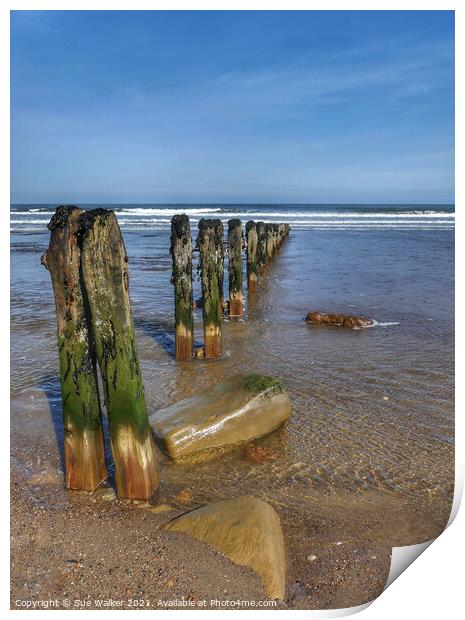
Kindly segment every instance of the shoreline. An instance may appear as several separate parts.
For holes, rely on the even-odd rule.
[[[171,603],[163,606],[158,601],[190,600],[189,608],[215,609],[198,601],[214,599],[255,601],[254,606],[269,600],[258,576],[250,569],[238,566],[207,545],[182,534],[167,533],[159,528],[163,523],[198,505],[194,497],[174,499],[162,488],[155,502],[155,512],[143,502],[132,502],[116,499],[112,487],[104,487],[93,493],[65,490],[59,468],[59,456],[54,451],[53,443],[27,446],[23,441],[21,451],[13,450],[13,465],[11,496],[11,534],[12,538],[11,587],[11,608],[17,608],[15,601],[54,599],[85,601],[85,609],[99,609],[96,600],[123,600],[125,609],[131,608],[130,600],[145,601],[144,608],[173,608]],[[355,543],[327,544],[318,534],[319,529],[335,524],[315,522],[311,518],[298,529],[284,527],[287,561],[286,598],[267,609],[320,609],[358,605],[376,598],[384,588],[390,565],[390,548],[377,545],[361,546]],[[30,476],[23,460],[33,456],[47,473]]]
[[[91,493],[65,490],[59,452],[46,402],[37,402],[37,394],[31,421],[35,426],[40,411],[41,429],[36,440],[31,440],[27,423],[21,431],[13,406],[12,443],[11,532],[11,605],[14,610],[17,600],[69,599],[83,602],[86,609],[98,609],[104,600],[124,601],[122,608],[131,609],[130,599],[141,601],[151,609],[173,609],[173,600],[190,600],[189,609],[215,609],[207,602],[217,598],[224,606],[228,600],[268,601],[261,579],[250,569],[237,566],[207,545],[181,534],[171,534],[159,529],[163,523],[204,503],[201,491],[192,485],[187,488],[171,482],[166,473],[176,467],[158,450],[157,454],[163,483],[151,507],[144,502],[117,500],[111,485]],[[290,518],[283,506],[274,505],[282,521],[287,558],[286,598],[267,609],[324,609],[356,606],[374,599],[383,591],[389,572],[391,547],[383,536],[381,527],[377,533],[376,509],[372,515],[367,510],[361,511],[366,521],[356,533],[345,522],[346,507],[342,501],[340,512],[323,507],[319,513],[310,509],[296,519]],[[406,521],[417,522],[416,534],[427,533],[432,525],[425,516],[411,514]],[[400,504],[395,515],[395,501],[385,505],[394,520],[406,517]],[[165,606],[158,601],[172,601]]]

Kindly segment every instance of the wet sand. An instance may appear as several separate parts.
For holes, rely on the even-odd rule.
[[[11,576],[11,609],[17,609],[27,601],[57,601],[53,608],[95,609],[112,603],[112,608],[229,608],[238,608],[238,600],[245,609],[250,604],[268,609],[317,609],[347,607],[373,600],[382,592],[389,570],[391,548],[374,544],[357,544],[343,539],[344,527],[330,519],[309,519],[298,527],[284,528],[287,557],[286,597],[284,601],[270,602],[258,576],[250,569],[237,566],[207,545],[178,534],[171,534],[159,529],[164,522],[199,505],[193,490],[179,489],[167,494],[163,486],[152,504],[116,500],[112,487],[105,487],[92,494],[84,492],[65,492],[60,466],[60,458],[53,440],[32,444],[23,436],[20,447],[13,448],[13,470],[11,494],[12,553]]]

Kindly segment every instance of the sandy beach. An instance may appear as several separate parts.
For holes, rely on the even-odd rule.
[[[252,570],[238,566],[206,545],[181,534],[169,534],[158,528],[167,520],[199,505],[192,490],[183,494],[183,488],[174,496],[162,488],[151,507],[145,503],[116,500],[111,486],[92,493],[66,492],[63,487],[59,456],[53,441],[27,445],[27,438],[21,437],[22,448],[13,452],[12,503],[12,522],[11,609],[21,608],[28,601],[59,601],[49,607],[63,609],[130,608],[211,608],[317,609],[347,607],[373,600],[382,592],[389,570],[391,549],[375,542],[347,540],[344,525],[331,519],[308,519],[298,527],[285,528],[285,541],[288,554],[286,596],[284,601],[270,601],[259,578]]]

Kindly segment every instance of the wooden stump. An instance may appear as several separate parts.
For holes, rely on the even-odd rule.
[[[64,430],[65,475],[67,488],[91,491],[97,488],[107,477],[107,469],[105,461],[102,423],[95,360],[95,353],[86,316],[80,278],[80,252],[77,241],[78,219],[82,211],[78,207],[62,206],[57,209],[48,226],[51,233],[49,248],[42,257],[42,263],[49,270],[54,291],[57,321],[57,340],[58,344]]]
[[[266,263],[270,263],[272,261],[274,253],[273,248],[273,224],[265,224],[266,250]]]
[[[171,246],[170,251],[172,258],[172,281],[175,293],[175,322],[176,344],[176,359],[179,361],[192,359],[194,343],[193,318],[192,253],[192,244],[189,220],[187,214],[173,216],[171,223]]]
[[[84,288],[89,304],[99,366],[101,373],[109,424],[118,497],[135,499],[149,499],[159,485],[154,442],[149,425],[140,369],[136,347],[129,292],[128,258],[115,214],[112,210],[97,209],[83,213],[79,219],[79,230]]]
[[[273,224],[273,256],[274,254],[275,256],[279,249],[279,224]]]
[[[223,227],[221,220],[217,219],[201,219],[199,223],[199,232],[197,240],[197,246],[199,250],[199,264],[203,303],[203,313],[205,348],[205,358],[211,358],[221,357],[223,351],[222,344],[221,323],[222,313],[222,296],[224,272]]]
[[[257,266],[260,274],[263,272],[266,266],[267,261],[266,242],[266,226],[264,222],[256,222],[257,238],[257,249],[256,254]]]
[[[247,277],[248,291],[252,292],[256,291],[259,271],[257,259],[257,243],[258,245],[257,227],[254,221],[248,221],[246,225],[247,258]]]
[[[232,219],[228,221],[228,259],[229,281],[229,313],[231,317],[243,317],[243,294],[242,285],[243,281],[242,264],[242,227],[241,220],[237,219]]]

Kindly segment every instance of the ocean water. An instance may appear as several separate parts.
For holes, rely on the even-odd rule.
[[[292,527],[327,520],[338,534],[352,540],[370,540],[388,544],[413,544],[436,536],[447,522],[453,494],[454,416],[454,206],[437,205],[97,205],[116,209],[129,257],[131,297],[147,401],[151,413],[237,372],[263,372],[280,378],[291,396],[293,409],[290,420],[280,429],[256,442],[272,450],[275,458],[262,464],[251,464],[239,447],[217,461],[195,465],[176,465],[160,454],[162,489],[167,496],[184,487],[191,489],[198,503],[245,493],[257,495],[277,506],[284,523]],[[189,213],[194,240],[200,217],[220,217],[225,223],[230,217],[291,223],[291,234],[274,262],[261,279],[257,293],[246,299],[245,321],[224,321],[225,354],[223,360],[177,363],[174,359],[174,314],[169,241],[170,217],[181,212]],[[12,443],[36,438],[38,449],[54,424],[59,439],[60,400],[53,294],[49,275],[39,262],[50,236],[46,226],[56,205],[13,205],[11,209],[11,363]],[[362,330],[310,327],[303,322],[309,310],[358,314],[375,319],[379,325]],[[196,340],[202,341],[201,310],[195,310]],[[195,281],[195,296],[200,296],[200,286]]]

